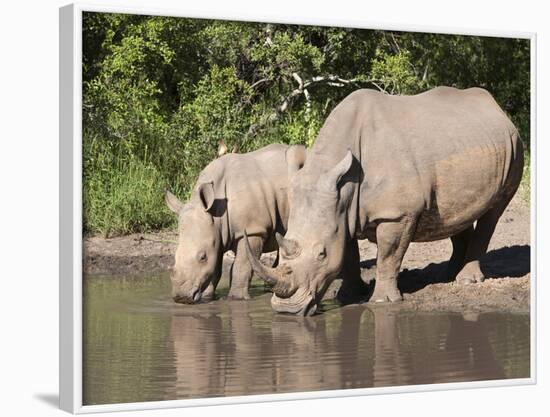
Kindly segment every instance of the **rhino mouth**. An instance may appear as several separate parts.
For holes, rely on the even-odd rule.
[[[198,303],[211,301],[213,298],[213,292],[206,292],[211,280],[207,279],[200,287],[196,287],[190,291],[183,294],[181,293],[176,293],[173,295],[173,299],[176,303],[185,304],[198,304]]]
[[[181,304],[195,304],[198,302],[191,298],[185,296],[177,295],[173,297],[174,302]]]
[[[297,315],[307,317],[312,316],[318,311],[318,302],[314,297],[304,291],[305,292],[300,291],[292,297],[288,298],[282,298],[273,293],[271,300],[272,309],[278,313]]]
[[[184,304],[196,304],[200,302],[202,298],[202,294],[200,290],[196,290],[190,295],[182,295],[178,294],[173,296],[173,300],[177,303]]]

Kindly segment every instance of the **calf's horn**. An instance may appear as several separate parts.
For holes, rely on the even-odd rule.
[[[284,275],[284,277],[279,268],[271,269],[262,264],[252,252],[249,242],[247,233],[245,229],[244,233],[245,245],[247,256],[254,272],[263,280],[273,287],[273,291],[279,298],[289,298],[297,291],[297,287],[294,283],[289,273]]]

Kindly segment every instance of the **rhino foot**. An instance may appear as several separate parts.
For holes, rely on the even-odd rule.
[[[369,301],[371,303],[401,302],[403,298],[396,285],[392,282],[376,282],[374,291]]]
[[[468,285],[478,283],[480,283],[484,281],[484,276],[482,275],[480,276],[457,276],[456,281],[459,285]]]
[[[248,300],[251,298],[248,291],[248,288],[242,288],[234,289],[232,288],[228,294],[228,298],[234,300]]]
[[[466,285],[483,282],[485,278],[483,274],[479,269],[475,270],[476,269],[472,270],[466,267],[456,276],[456,282],[460,285]]]

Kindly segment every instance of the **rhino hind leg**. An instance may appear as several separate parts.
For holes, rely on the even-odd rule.
[[[408,216],[397,222],[383,222],[378,225],[376,229],[377,251],[377,261],[376,278],[374,292],[368,301],[377,303],[386,302],[395,302],[403,300],[397,285],[397,279],[403,258],[413,236],[416,222]]]
[[[515,144],[514,158],[511,163],[510,169],[506,183],[502,191],[501,200],[481,217],[478,220],[468,246],[465,258],[465,265],[456,277],[456,282],[466,284],[476,282],[482,282],[485,278],[481,270],[479,260],[486,252],[491,238],[497,225],[498,221],[519,187],[523,172],[524,157],[523,154],[523,147],[521,139],[514,133],[512,139]]]
[[[477,222],[469,241],[465,257],[464,265],[456,277],[457,284],[470,284],[483,282],[485,277],[480,268],[480,258],[484,256],[486,252],[491,239],[499,219],[504,211],[510,200],[508,198],[504,204],[497,205],[484,214]]]
[[[336,295],[337,299],[343,304],[347,304],[359,301],[367,295],[369,287],[364,283],[361,277],[360,258],[358,243],[355,239],[348,242],[345,249],[345,255],[344,262],[341,273],[342,283]]]
[[[447,265],[443,279],[445,281],[451,281],[455,279],[458,274],[462,269],[464,265],[466,254],[474,229],[473,224],[470,227],[459,233],[451,237],[453,249],[452,255]]]
[[[229,299],[244,300],[250,299],[249,290],[250,283],[253,273],[252,268],[246,254],[245,243],[244,239],[240,239],[237,245],[236,255],[230,274],[230,290],[228,295]],[[261,238],[256,236],[250,236],[249,239],[250,246],[253,254],[259,258],[262,252],[263,242]]]

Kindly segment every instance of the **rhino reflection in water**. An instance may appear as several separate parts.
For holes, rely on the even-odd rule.
[[[389,311],[385,308],[372,307],[375,344],[373,375],[373,386],[390,386],[501,379],[506,377],[500,364],[496,361],[485,324],[476,314],[463,314],[453,313],[443,316],[434,315],[433,320],[425,320],[419,323],[416,318],[416,314],[401,314],[397,311]],[[416,340],[419,333],[424,335],[421,341]],[[424,326],[431,326],[428,331]]]
[[[170,338],[174,347],[174,365],[176,369],[176,380],[173,388],[175,392],[171,390],[166,394],[166,398],[207,397],[222,394],[224,387],[224,373],[215,370],[219,361],[225,354],[229,347],[223,337],[223,326],[221,318],[215,314],[207,313],[208,314],[184,315],[173,315],[171,321]]]
[[[270,313],[259,314],[249,303],[228,302],[223,308],[223,314],[197,314],[185,316],[173,315],[170,335],[174,348],[177,381],[176,398],[254,394],[342,388],[371,385],[369,373],[365,374],[367,381],[348,374],[362,368],[357,363],[359,319],[364,310],[352,312],[353,318],[347,312],[335,315],[335,324],[328,324],[323,320],[306,321],[290,316],[271,317]],[[351,319],[346,327],[337,325],[346,317]]]
[[[462,315],[458,314],[450,316],[450,329],[446,338],[444,348],[447,357],[454,357],[461,358],[465,366],[458,369],[448,364],[448,358],[444,362],[440,357],[436,363],[438,367],[437,377],[433,379],[434,383],[445,381],[449,374],[457,381],[469,381],[477,379],[502,379],[507,377],[501,365],[496,359],[494,352],[489,340],[487,326],[491,325],[485,320],[480,319],[480,315],[476,313],[466,313]]]
[[[174,350],[176,373],[176,392],[168,394],[173,398],[188,398],[206,396],[221,396],[403,385],[505,378],[505,373],[495,358],[484,320],[470,317],[464,319],[460,314],[422,316],[412,312],[389,311],[385,308],[349,306],[307,319],[294,316],[270,315],[264,302],[260,311],[257,303],[228,302],[216,312],[173,316],[170,336]],[[265,296],[261,296],[259,301],[265,301]]]
[[[377,244],[377,266],[375,287],[371,300],[377,302],[394,302],[402,299],[397,286],[397,278],[405,252],[411,242],[424,242],[451,238],[453,246],[448,275],[463,284],[481,282],[484,278],[478,261],[485,253],[499,218],[518,188],[523,172],[523,146],[517,130],[488,92],[479,88],[462,90],[440,87],[414,96],[392,96],[371,90],[359,90],[349,95],[330,113],[307,155],[305,163],[287,158],[288,166],[294,168],[288,193],[290,208],[286,235],[278,239],[281,250],[281,260],[277,268],[269,269],[249,255],[256,274],[274,285],[273,309],[279,311],[312,316],[331,281],[340,274],[350,282],[360,282],[358,239],[367,239]]]
[[[274,354],[276,348],[270,342],[269,327],[265,328],[251,316],[249,303],[225,302],[221,310],[213,309],[206,313],[172,316],[171,338],[174,348],[177,381],[176,398],[211,396],[241,395],[253,392],[262,392],[267,388],[257,391],[259,387],[268,387],[272,385],[273,372],[266,368],[266,360]]]

